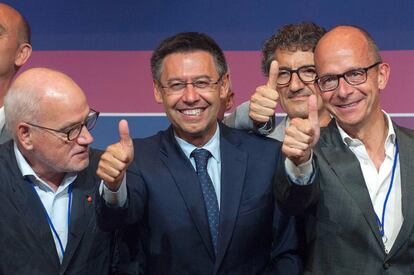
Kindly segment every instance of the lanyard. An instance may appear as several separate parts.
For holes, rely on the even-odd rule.
[[[63,246],[62,242],[56,229],[51,219],[46,210],[42,202],[42,204],[46,218],[50,227],[51,228],[53,233],[58,241],[59,245],[62,255],[62,260],[64,255],[65,249]],[[68,224],[68,231],[69,233],[70,223],[71,210],[72,192],[72,184],[70,184],[68,188],[68,210],[67,214]],[[39,198],[40,200],[40,197],[35,188],[35,184],[28,179],[27,180],[31,185],[32,186],[35,193]]]
[[[395,147],[395,152],[391,178],[389,188],[388,190],[384,201],[382,214],[381,221],[379,218],[377,214],[376,215],[377,222],[379,227],[381,237],[383,238],[384,244],[387,240],[387,239],[384,234],[384,230],[385,224],[384,225],[385,220],[385,216],[387,203],[390,195],[394,180],[394,178],[396,167],[398,156],[399,151],[397,142],[396,140]]]

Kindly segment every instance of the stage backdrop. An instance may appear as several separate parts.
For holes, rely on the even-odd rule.
[[[284,24],[306,21],[312,21],[329,29],[338,24],[349,24],[361,26],[370,32],[379,45],[384,61],[391,65],[391,77],[387,89],[382,92],[383,107],[400,124],[414,128],[414,77],[413,73],[414,59],[414,0],[391,1],[365,1],[355,0],[343,1],[311,0],[285,1],[269,0],[208,1],[156,0],[149,1],[131,0],[26,0],[22,1],[4,1],[19,10],[30,22],[32,29],[32,41],[34,52],[30,61],[22,70],[32,67],[48,67],[63,71],[75,79],[87,94],[91,107],[103,113],[93,133],[95,137],[94,147],[103,148],[118,139],[117,124],[122,117],[129,121],[132,135],[136,137],[145,137],[169,126],[161,105],[156,104],[153,99],[149,62],[151,52],[162,39],[175,33],[185,31],[205,32],[213,37],[225,51],[231,70],[231,76],[237,104],[249,99],[254,88],[265,81],[260,71],[260,51],[263,41]],[[284,115],[278,108],[278,116]]]

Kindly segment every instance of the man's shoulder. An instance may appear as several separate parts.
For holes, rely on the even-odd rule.
[[[168,132],[170,130],[166,129],[168,130],[163,130],[151,136],[146,137],[142,138],[134,138],[133,141],[134,147],[136,150],[136,147],[150,149],[155,147],[159,147],[160,145],[161,140],[167,138]]]
[[[403,133],[412,139],[414,139],[414,130],[409,128],[404,127],[399,125],[394,122],[394,127],[397,132],[397,136],[398,134],[398,132]]]
[[[227,127],[224,124],[221,128],[222,134],[222,138],[226,139],[230,143],[236,145],[244,150],[254,152],[271,153],[279,151],[282,143],[280,141],[257,134],[252,132],[248,132],[244,130],[240,130]]]

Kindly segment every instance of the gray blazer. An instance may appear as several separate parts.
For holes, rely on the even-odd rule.
[[[246,101],[238,106],[235,111],[227,116],[223,119],[223,123],[230,127],[238,129],[247,130],[253,130],[260,133],[261,132],[259,130],[255,129],[252,121],[249,116],[249,101]],[[281,142],[283,142],[285,130],[286,125],[287,117],[284,117],[282,121],[274,128],[274,130],[269,133],[261,133],[261,134],[265,135],[270,138],[275,139]],[[270,119],[276,120],[276,118],[274,117]]]
[[[400,158],[403,224],[398,236],[389,254],[384,253],[384,246],[380,236],[375,214],[359,163],[356,157],[342,141],[334,118],[327,127],[321,130],[321,137],[315,149],[316,166],[319,166],[314,183],[306,186],[299,186],[291,184],[288,180],[283,169],[279,169],[275,189],[279,203],[283,211],[290,214],[308,213],[306,223],[308,252],[305,270],[305,274],[327,274],[331,275],[340,274],[346,275],[353,274],[363,275],[384,274],[414,274],[414,131],[394,125],[400,149]]]

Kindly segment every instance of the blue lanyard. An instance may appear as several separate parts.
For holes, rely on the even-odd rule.
[[[384,201],[382,214],[382,218],[381,221],[376,213],[376,217],[379,228],[381,237],[385,238],[384,237],[384,229],[385,225],[384,223],[385,219],[385,215],[387,203],[390,195],[394,180],[395,173],[398,156],[399,151],[397,142],[396,140],[395,147],[395,152],[393,165],[392,169],[392,173],[390,183],[389,189],[388,190]]]
[[[56,229],[53,223],[44,206],[43,203],[42,204],[46,218],[51,229],[56,238],[57,238],[62,255],[62,260],[64,255],[65,249],[63,246],[62,242]],[[71,210],[72,193],[72,189],[73,187],[71,183],[68,188],[68,211],[67,215],[68,219],[68,231],[69,233],[70,223],[70,219],[71,213],[70,208]],[[39,198],[40,200],[40,197],[37,192],[35,188],[35,184],[28,179],[29,182],[33,188],[33,189],[35,193]]]

